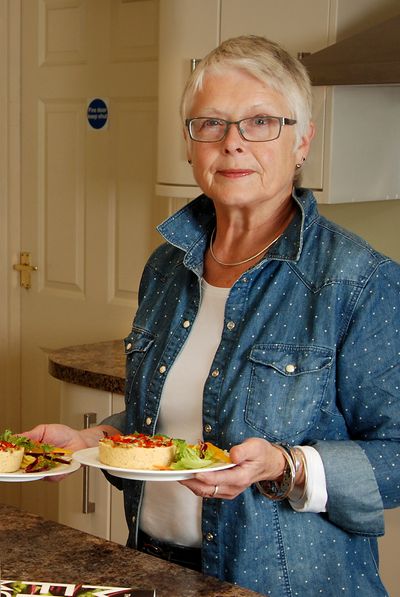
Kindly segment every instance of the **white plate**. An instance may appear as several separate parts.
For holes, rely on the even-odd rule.
[[[214,471],[218,471],[230,468],[236,465],[229,463],[225,463],[198,469],[182,470],[156,470],[128,469],[113,467],[101,463],[98,458],[98,447],[94,447],[81,450],[74,453],[73,458],[82,464],[104,470],[113,475],[119,477],[132,480],[157,481],[175,481],[193,478],[195,473]]]
[[[80,463],[72,460],[70,464],[59,464],[56,468],[46,471],[27,473],[20,469],[18,471],[11,473],[0,473],[0,481],[7,482],[25,482],[39,480],[48,477],[55,476],[72,473],[73,472],[80,468]]]

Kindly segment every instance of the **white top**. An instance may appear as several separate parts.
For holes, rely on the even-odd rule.
[[[186,439],[190,444],[202,440],[202,406],[204,385],[221,338],[223,328],[225,304],[231,288],[214,287],[202,280],[201,304],[190,334],[180,353],[174,362],[167,376],[162,393],[157,432],[173,437]],[[201,546],[201,510],[202,500],[178,482],[152,482],[146,481],[140,513],[140,528],[150,536],[179,545],[197,547]],[[308,467],[308,483],[306,495],[302,503],[296,503],[293,507],[299,511],[324,512],[327,499],[324,470],[320,456],[314,448],[306,447],[304,451]]]

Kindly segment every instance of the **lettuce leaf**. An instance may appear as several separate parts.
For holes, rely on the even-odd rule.
[[[29,439],[24,436],[13,435],[13,432],[7,429],[2,433],[0,435],[0,441],[6,441],[15,445],[19,447],[23,447],[27,449],[33,447],[33,442]]]
[[[181,470],[203,468],[211,465],[215,462],[211,459],[205,458],[201,456],[200,451],[196,446],[190,446],[187,444],[183,448],[182,446],[179,452],[176,456],[176,461],[171,464],[171,469],[177,470]]]
[[[195,445],[190,445],[184,440],[178,440],[174,439],[173,442],[176,447],[175,461],[170,466],[171,469],[176,470],[187,470],[205,468],[220,463],[230,462],[229,455],[224,451],[206,442],[200,442]]]

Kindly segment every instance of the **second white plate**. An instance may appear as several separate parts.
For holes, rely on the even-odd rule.
[[[67,474],[74,472],[80,468],[80,463],[72,460],[70,464],[59,464],[56,468],[46,471],[27,473],[20,469],[18,471],[10,473],[0,473],[0,482],[28,482],[38,480],[49,477]]]
[[[218,464],[214,466],[210,466],[205,468],[182,470],[159,470],[127,469],[108,466],[100,462],[98,458],[98,446],[77,451],[73,454],[73,458],[81,464],[105,470],[112,475],[122,478],[134,480],[155,481],[177,481],[191,478],[195,473],[204,472],[211,472],[228,469],[236,465],[229,463]]]

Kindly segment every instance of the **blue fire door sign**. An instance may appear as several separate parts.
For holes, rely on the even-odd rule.
[[[99,98],[91,99],[88,105],[87,112],[87,116],[88,122],[91,127],[95,129],[100,129],[104,128],[107,123],[108,119],[108,108],[107,104],[105,100]]]

